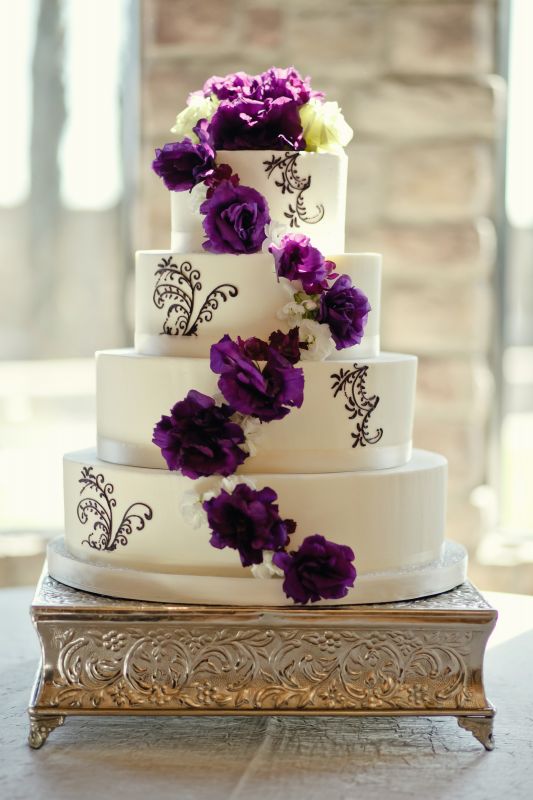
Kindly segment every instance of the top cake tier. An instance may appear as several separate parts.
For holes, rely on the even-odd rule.
[[[252,187],[264,197],[268,205],[272,232],[283,231],[304,234],[310,238],[314,246],[326,253],[343,253],[345,246],[345,227],[347,172],[347,157],[344,152],[332,153],[268,150],[234,150],[216,152],[216,164],[227,164],[240,179],[241,184]],[[172,222],[171,249],[176,252],[185,253],[202,252],[206,235],[203,224],[204,216],[200,211],[195,193],[171,191],[171,216]]]

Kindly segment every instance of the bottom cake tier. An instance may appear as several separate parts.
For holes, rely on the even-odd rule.
[[[130,467],[98,460],[94,449],[66,455],[64,463],[65,499],[65,549],[76,561],[117,568],[179,575],[251,578],[251,571],[241,566],[237,551],[216,549],[209,544],[210,533],[207,527],[194,529],[182,518],[181,503],[184,493],[194,488],[202,493],[214,486],[212,478],[193,481],[166,470]],[[447,463],[441,455],[415,449],[412,460],[404,466],[387,470],[321,474],[267,474],[251,476],[258,488],[270,486],[277,492],[281,516],[297,520],[297,530],[290,539],[295,549],[307,535],[319,533],[338,543],[348,545],[353,549],[359,578],[367,574],[407,570],[438,561],[442,557],[445,525]]]

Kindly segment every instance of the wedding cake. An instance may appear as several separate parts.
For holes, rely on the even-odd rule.
[[[464,581],[466,560],[463,549],[444,540],[447,464],[440,454],[411,449],[417,361],[415,356],[379,351],[381,255],[344,252],[347,174],[345,147],[353,135],[337,104],[327,100],[293,69],[271,69],[257,77],[241,73],[209,79],[201,90],[191,94],[173,129],[175,139],[156,151],[153,167],[171,193],[171,248],[138,252],[136,257],[135,348],[97,352],[97,448],[64,456],[65,536],[49,549],[50,574],[81,589],[125,597],[174,602],[277,605],[314,602],[331,604],[399,600],[447,590]]]

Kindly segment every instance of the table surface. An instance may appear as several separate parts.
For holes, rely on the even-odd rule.
[[[360,718],[220,717],[67,719],[66,724],[52,733],[44,748],[33,752],[26,744],[28,728],[26,709],[38,661],[38,643],[28,615],[33,589],[0,590],[0,797],[9,800],[90,800],[96,797],[161,800],[242,800],[249,798],[264,800],[336,800],[402,798],[490,800],[529,800],[533,795],[533,597],[486,592],[487,599],[500,611],[500,619],[491,638],[485,662],[485,684],[489,698],[498,710],[495,722],[496,749],[489,753],[452,718]]]

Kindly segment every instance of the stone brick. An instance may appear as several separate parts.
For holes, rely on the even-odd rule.
[[[226,43],[228,39],[232,40],[236,25],[235,3],[231,0],[143,0],[143,17],[146,34],[146,40],[148,44],[178,47],[183,46],[206,46],[218,48]]]
[[[385,348],[425,355],[443,355],[484,353],[488,347],[491,316],[491,295],[489,287],[481,281],[459,287],[447,285],[397,283],[393,281],[385,281],[383,288],[382,326],[383,344]]]
[[[416,406],[416,416],[423,417],[480,422],[488,418],[492,393],[493,380],[488,364],[485,359],[477,357],[463,358],[442,358],[420,357],[418,367]]]
[[[424,221],[439,220],[452,221],[487,215],[491,208],[492,192],[493,161],[489,146],[474,143],[419,146],[412,145],[395,148],[391,155],[388,194],[386,208],[389,218],[398,221]]]
[[[495,109],[495,91],[501,87],[498,81],[430,80],[412,80],[384,80],[363,85],[355,90],[355,111],[352,123],[358,135],[389,140],[402,139],[413,140],[434,137],[442,139],[446,137],[479,137],[490,138],[494,135],[496,122]]]
[[[267,50],[275,50],[281,45],[283,38],[283,29],[282,24],[284,20],[282,9],[272,6],[260,6],[249,8],[246,13],[244,43],[247,48],[257,48]]]
[[[397,72],[417,74],[467,74],[489,72],[494,68],[494,9],[492,3],[466,2],[432,3],[425,5],[415,5],[411,3],[397,3],[391,10],[389,21],[389,33],[388,50],[391,69]]]
[[[171,141],[170,129],[174,123],[177,113],[185,106],[188,94],[201,88],[207,77],[213,74],[222,74],[247,67],[242,58],[232,59],[221,58],[211,59],[190,59],[168,58],[146,59],[144,64],[141,97],[141,120],[143,141],[151,137],[155,140]]]
[[[346,227],[367,225],[376,221],[381,212],[384,162],[384,149],[378,145],[364,144],[357,144],[348,149],[349,165],[346,216]]]
[[[419,448],[434,451],[443,455],[447,458],[449,467],[448,480],[449,488],[452,493],[467,492],[485,481],[486,449],[486,434],[485,427],[471,422],[434,420],[430,420],[423,418],[415,418],[414,433],[414,445]]]
[[[310,74],[315,78],[323,76],[348,78],[352,80],[356,77],[374,74],[382,68],[382,51],[384,32],[382,10],[378,7],[346,4],[333,14],[328,7],[321,12],[292,12],[288,19],[287,40],[290,44],[290,58],[302,72]]]
[[[459,281],[469,280],[474,275],[489,275],[494,263],[496,242],[494,226],[491,220],[485,218],[470,222],[428,224],[424,225],[394,224],[380,226],[369,234],[369,248],[383,253],[385,275],[391,277],[416,278],[420,280]]]

